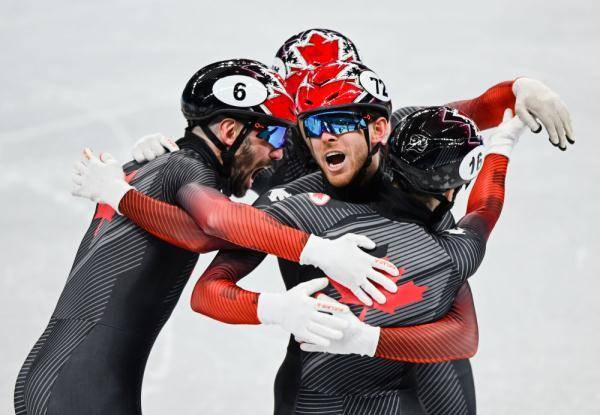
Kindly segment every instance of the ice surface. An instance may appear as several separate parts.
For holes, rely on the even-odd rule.
[[[524,136],[511,162],[505,211],[489,243],[487,259],[472,281],[480,324],[480,350],[473,362],[480,414],[579,414],[600,413],[600,313],[598,268],[599,145],[592,123],[598,120],[600,88],[600,5],[590,1],[418,2],[236,2],[168,1],[37,2],[6,0],[0,4],[1,85],[0,116],[1,317],[4,334],[0,372],[0,407],[11,413],[13,382],[25,357],[46,324],[61,291],[76,248],[92,214],[92,204],[70,197],[69,169],[84,145],[113,152],[119,160],[126,160],[131,143],[142,134],[160,131],[178,138],[185,124],[179,112],[179,95],[188,77],[207,62],[229,57],[250,57],[269,62],[280,43],[293,33],[309,27],[329,27],[347,34],[358,44],[363,59],[386,80],[396,105],[431,104],[474,96],[496,82],[522,75],[540,78],[558,91],[571,109],[577,144],[565,154],[550,146],[544,134]],[[143,389],[143,406],[145,414],[183,414],[270,413],[272,409],[272,382],[288,337],[276,328],[225,326],[193,313],[188,305],[191,282],[150,356]],[[257,290],[283,288],[271,259],[243,284]],[[207,265],[209,256],[202,257],[193,278]],[[455,212],[465,211],[462,203]]]

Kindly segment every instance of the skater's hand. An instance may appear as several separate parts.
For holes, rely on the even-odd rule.
[[[564,151],[567,147],[567,143],[574,144],[575,140],[573,133],[569,111],[564,103],[557,94],[544,84],[538,80],[527,78],[518,78],[513,85],[513,92],[516,98],[515,110],[520,119],[535,133],[539,133],[543,127],[538,121],[544,126],[549,136],[549,139],[552,144]]]
[[[139,163],[141,163],[153,160],[157,157],[166,153],[167,151],[170,152],[178,151],[180,149],[175,142],[160,133],[155,133],[143,137],[136,141],[132,150],[133,158]]]
[[[511,109],[506,109],[504,113],[503,121],[488,138],[484,140],[487,154],[500,154],[509,158],[515,145],[518,143],[519,138],[525,130],[526,127],[519,117],[515,116],[514,117]]]
[[[300,336],[295,336],[296,341],[301,343],[300,347],[303,351],[310,352],[322,352],[336,354],[354,354],[373,357],[376,351],[379,340],[380,332],[380,328],[366,324],[358,319],[351,311],[341,313],[335,313],[337,317],[343,320],[347,323],[346,327],[342,330],[343,336],[338,339],[332,339],[328,345],[320,345]],[[335,301],[322,293],[317,299],[322,300]]]
[[[372,305],[372,298],[381,304],[385,303],[387,297],[372,283],[374,282],[393,294],[397,291],[397,285],[388,276],[398,276],[399,272],[395,265],[386,260],[369,255],[360,248],[374,249],[377,245],[366,236],[349,233],[333,240],[322,238],[314,235],[310,236],[300,256],[300,264],[307,265],[312,265],[321,269],[328,277],[349,289],[361,301],[367,305]]]
[[[327,286],[328,282],[327,278],[318,278],[300,284],[284,293],[263,293],[259,295],[257,313],[259,321],[264,324],[276,324],[297,337],[305,339],[311,343],[324,347],[329,345],[331,341],[341,339],[343,335],[342,331],[347,327],[346,321],[339,317],[339,313],[348,313],[348,307],[332,299],[326,298],[314,299],[311,295],[321,290]]]
[[[72,191],[73,196],[86,198],[95,202],[107,204],[120,214],[118,208],[121,198],[130,190],[134,188],[125,181],[125,175],[119,163],[108,153],[102,153],[98,158],[88,147],[83,152],[84,158],[74,164],[74,168],[72,179],[75,185]]]

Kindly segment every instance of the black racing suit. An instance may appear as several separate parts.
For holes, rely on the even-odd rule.
[[[471,366],[468,359],[464,359],[432,364],[415,364],[413,373],[418,385],[418,396],[428,414],[476,414],[475,390]],[[304,144],[290,140],[283,159],[257,181],[258,186],[257,191],[262,195],[255,203],[256,207],[266,208],[270,205],[294,195],[311,192],[316,193],[326,192],[326,186],[317,166],[311,159]],[[288,353],[278,372],[275,384],[275,413],[280,414],[291,413],[296,404],[300,363],[300,350],[292,337],[288,346]],[[299,264],[279,259],[280,270],[288,289],[299,283]],[[433,231],[438,232],[456,227],[453,215],[449,211],[439,222],[429,225]],[[403,118],[422,107],[404,107],[395,111],[391,118],[393,129]],[[330,185],[328,190],[336,191]],[[297,281],[290,285],[289,281]]]
[[[66,283],[46,329],[29,354],[17,378],[14,397],[15,411],[18,415],[141,414],[141,387],[146,361],[155,339],[170,315],[198,259],[198,254],[173,246],[154,237],[106,205],[99,204],[80,245]],[[165,155],[143,165],[131,161],[124,169],[131,184],[147,194],[169,203],[179,203],[176,196],[179,188],[191,182],[219,189],[218,161],[201,140],[180,139],[181,151]]]
[[[421,324],[438,319],[447,312],[459,288],[476,269],[483,255],[485,239],[469,234],[466,248],[469,252],[468,261],[455,264],[464,256],[452,257],[452,250],[460,236],[440,231],[454,227],[454,221],[448,213],[439,223],[424,206],[398,189],[391,190],[380,175],[367,186],[357,189],[337,189],[328,185],[319,172],[267,192],[255,203],[281,222],[318,235],[335,238],[349,232],[364,234],[378,244],[374,255],[387,257],[404,270],[401,279],[404,283],[412,281],[419,287],[427,286],[423,301],[394,310],[382,311],[351,303],[352,310],[367,323],[383,327]],[[375,358],[302,352],[293,337],[275,382],[275,414],[306,413],[331,414],[380,413],[475,413],[475,400],[472,376],[468,360],[428,364],[415,364]],[[265,257],[262,253],[222,251],[212,263],[242,264],[236,279],[248,273]],[[280,259],[280,268],[287,289],[307,280],[322,276],[319,270]],[[343,302],[347,300],[331,284],[324,293]],[[321,192],[331,195],[332,199],[320,195]],[[301,194],[310,190],[318,192]]]

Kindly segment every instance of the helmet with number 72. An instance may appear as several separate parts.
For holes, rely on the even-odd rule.
[[[232,59],[214,63],[204,67],[194,74],[188,82],[182,94],[181,103],[182,112],[190,125],[197,125],[207,121],[219,115],[227,115],[244,119],[260,119],[266,122],[292,126],[296,121],[293,101],[287,93],[279,76],[263,64],[257,61],[246,59]]]
[[[296,99],[296,109],[298,117],[302,118],[311,113],[329,109],[358,108],[363,109],[367,112],[381,115],[390,119],[392,106],[390,96],[386,86],[381,78],[364,64],[357,62],[342,62],[338,61],[318,67],[308,73],[298,88]]]
[[[468,183],[475,178],[483,165],[484,151],[481,138],[474,122],[454,109],[447,107],[427,107],[410,114],[394,128],[389,139],[387,165],[391,170],[395,179],[410,191],[422,194],[439,195]]]

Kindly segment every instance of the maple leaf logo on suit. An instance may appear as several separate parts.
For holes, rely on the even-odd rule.
[[[396,293],[392,293],[382,288],[375,283],[374,284],[379,287],[386,298],[385,304],[380,304],[374,301],[372,306],[368,306],[363,303],[348,289],[330,278],[330,282],[333,287],[340,295],[339,302],[350,305],[363,305],[362,311],[358,317],[363,322],[369,309],[376,309],[391,315],[395,314],[396,310],[406,306],[423,300],[423,296],[429,287],[424,285],[420,286],[416,285],[412,280],[399,285]],[[382,257],[387,251],[387,245],[380,245],[371,253],[376,256]],[[406,270],[403,267],[399,269],[399,275],[395,277],[388,276],[393,281],[397,283],[402,277]],[[390,260],[387,256],[385,260]]]

